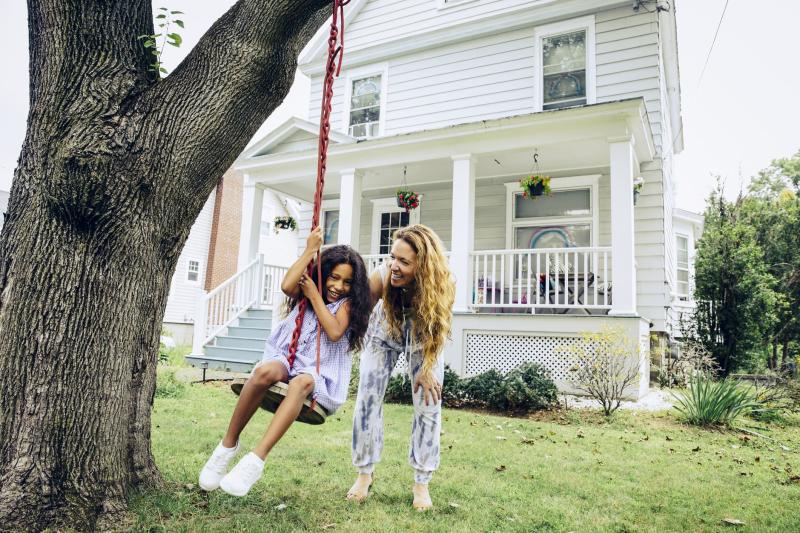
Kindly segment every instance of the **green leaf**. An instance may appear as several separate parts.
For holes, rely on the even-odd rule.
[[[177,14],[184,14],[183,12],[179,11],[171,11],[170,13],[174,15]]]
[[[169,10],[165,7],[160,7],[159,9],[163,11],[167,11]]]
[[[159,19],[164,19],[168,16],[167,15],[163,13],[158,15],[154,18]]]
[[[147,40],[142,44],[147,48],[153,47],[155,46],[155,42],[152,40]]]
[[[174,42],[169,43],[177,47],[182,43],[182,39],[180,35],[176,33],[171,33],[167,35],[167,37],[173,39]]]
[[[147,35],[139,35],[137,38],[137,40],[145,39],[150,38],[153,36]]]
[[[168,73],[167,69],[166,69],[163,67],[159,67],[159,71],[166,74],[167,73]]]
[[[175,20],[174,22],[179,26],[182,28],[184,28],[184,22],[181,20]]]

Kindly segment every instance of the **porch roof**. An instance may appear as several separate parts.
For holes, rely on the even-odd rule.
[[[408,182],[451,179],[453,155],[472,154],[476,159],[476,175],[480,178],[529,173],[534,147],[541,155],[540,165],[542,170],[552,174],[608,168],[609,162],[608,142],[631,139],[639,163],[651,161],[655,154],[655,148],[643,98],[636,98],[611,102],[468,123],[353,142],[333,143],[329,146],[326,183],[328,190],[338,191],[341,170],[358,169],[364,172],[364,189],[395,186],[405,164],[409,167]],[[245,173],[248,182],[263,185],[302,199],[312,199],[316,173],[317,155],[316,150],[275,153],[258,156],[268,138],[272,141],[289,136],[299,123],[289,121],[279,137],[271,133],[256,145],[261,149],[247,151],[235,162],[235,168]]]

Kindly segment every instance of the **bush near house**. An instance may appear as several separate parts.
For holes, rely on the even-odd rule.
[[[551,408],[557,404],[557,389],[546,370],[534,363],[523,363],[504,375],[493,369],[470,378],[462,379],[448,367],[445,368],[443,391],[443,404],[448,407],[460,407],[483,408],[494,411],[522,413]],[[387,402],[410,404],[412,383],[406,374],[400,374],[390,379],[385,398]]]

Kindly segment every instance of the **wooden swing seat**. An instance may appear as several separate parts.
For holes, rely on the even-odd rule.
[[[285,382],[276,382],[266,391],[260,407],[268,412],[275,413],[278,407],[285,397],[288,391],[288,384]],[[309,397],[304,400],[302,409],[296,421],[313,425],[319,425],[324,423],[328,415],[327,411],[317,404],[312,406],[312,399]],[[245,382],[235,382],[231,384],[231,390],[238,396],[243,388]]]

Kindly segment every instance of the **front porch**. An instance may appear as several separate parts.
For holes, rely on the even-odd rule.
[[[355,247],[373,269],[388,256],[393,231],[416,221],[428,225],[442,238],[457,285],[453,340],[446,353],[448,363],[462,374],[470,374],[475,342],[493,354],[479,357],[503,368],[523,352],[529,360],[551,343],[552,332],[573,340],[582,331],[595,331],[602,322],[618,321],[634,339],[640,339],[642,320],[637,312],[633,184],[643,164],[654,160],[654,147],[642,98],[460,125],[441,129],[358,141],[337,133],[329,149],[322,222],[327,244],[342,243]],[[309,203],[313,197],[317,155],[311,142],[316,134],[314,125],[295,118],[249,149],[235,165],[246,175],[239,266],[250,264],[259,254],[257,237],[264,189],[269,188]],[[551,176],[552,196],[534,200],[522,198],[518,180],[533,171]],[[408,213],[396,204],[395,192],[402,183],[421,195],[420,207]],[[310,229],[310,215],[298,221],[302,240]],[[491,335],[505,338],[494,347]],[[538,166],[534,165],[534,153],[539,154]]]

